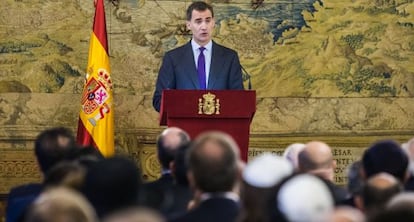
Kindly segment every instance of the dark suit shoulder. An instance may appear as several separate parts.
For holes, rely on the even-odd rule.
[[[174,183],[174,179],[172,175],[170,174],[166,174],[164,175],[158,179],[154,181],[146,183],[144,185],[145,188],[156,188],[171,187]]]
[[[237,54],[237,52],[236,51],[232,49],[217,43],[213,41],[213,50],[218,50],[220,52],[231,54]]]
[[[25,196],[27,195],[38,194],[42,191],[43,187],[43,185],[38,183],[32,183],[30,184],[26,184],[14,187],[11,189],[8,195],[8,197]]]
[[[210,221],[219,222],[233,222],[237,220],[237,217],[240,211],[239,205],[232,200],[224,198],[213,198],[202,202],[199,206],[182,215],[175,218],[169,220],[169,222],[195,222],[193,221],[202,222],[212,222]]]
[[[191,53],[191,48],[192,50],[191,43],[189,42],[185,44],[168,51],[167,51],[165,55],[168,56],[176,57],[181,58],[179,56],[183,55],[185,53]]]
[[[155,181],[143,184],[143,185],[140,192],[139,201],[141,205],[159,210],[163,208],[165,205],[165,201],[170,199],[168,198],[171,194],[174,183],[173,177],[169,174],[163,176],[157,180]]]
[[[6,213],[6,221],[11,222],[20,221],[25,212],[33,201],[39,196],[43,189],[43,184],[37,184],[31,183],[33,184],[27,184],[18,186],[11,189],[8,195]]]

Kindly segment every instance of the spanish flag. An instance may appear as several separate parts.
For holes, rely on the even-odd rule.
[[[95,0],[95,14],[94,18],[93,31],[91,35],[90,42],[88,64],[86,72],[86,80],[82,95],[81,104],[77,135],[77,142],[81,145],[88,146],[92,146],[98,149],[105,157],[111,157],[114,153],[114,122],[112,82],[110,75],[110,70],[108,50],[107,36],[104,5],[103,0]]]

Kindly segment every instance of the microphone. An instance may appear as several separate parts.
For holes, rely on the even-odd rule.
[[[243,81],[246,81],[247,79],[248,83],[248,90],[251,90],[252,89],[251,80],[251,75],[246,71],[244,67],[240,65],[242,70],[242,77]]]

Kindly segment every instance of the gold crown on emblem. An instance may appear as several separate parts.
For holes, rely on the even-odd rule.
[[[216,95],[212,94],[210,92],[208,93],[203,95],[203,98],[207,101],[211,101],[215,99]]]
[[[98,70],[98,80],[105,85],[106,88],[112,89],[112,83],[109,73],[104,69],[102,68]]]

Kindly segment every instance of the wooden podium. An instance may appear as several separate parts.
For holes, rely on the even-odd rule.
[[[250,128],[250,124],[256,110],[256,92],[251,90],[164,90],[162,96],[160,112],[160,125],[171,127],[173,126],[181,128],[189,133],[192,139],[202,132],[212,130],[216,130],[225,132],[232,136],[239,146],[242,159],[247,163]]]

